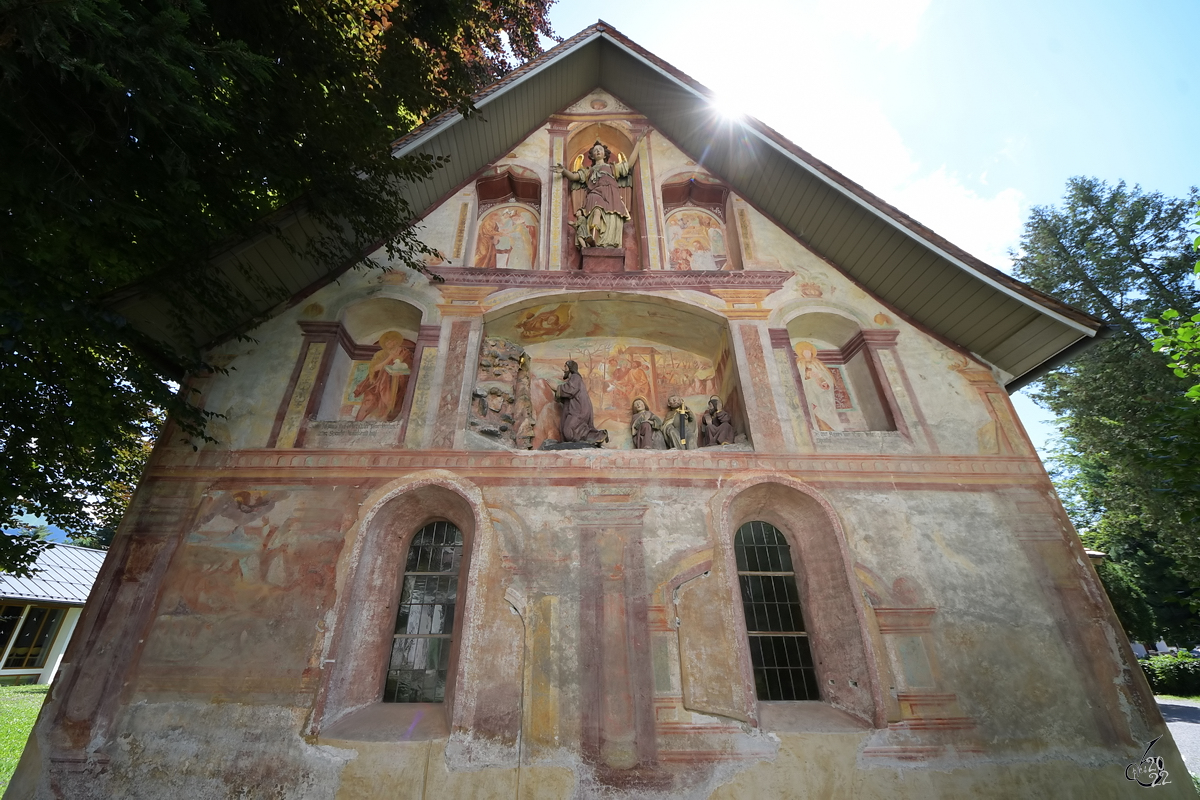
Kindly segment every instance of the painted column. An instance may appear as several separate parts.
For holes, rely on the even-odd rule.
[[[426,425],[426,416],[429,410],[432,387],[437,365],[437,359],[439,351],[438,344],[442,328],[436,325],[421,325],[419,331],[414,356],[414,373],[410,382],[410,387],[401,416],[405,421],[401,442],[406,448],[419,448],[428,429]]]
[[[771,351],[771,341],[765,320],[772,309],[761,307],[770,290],[715,290],[711,292],[726,301],[725,315],[730,321],[739,380],[745,404],[745,415],[750,428],[750,437],[755,450],[761,452],[794,452],[798,450],[793,432],[781,426],[779,414],[775,398],[783,395],[780,380],[772,359],[769,364],[766,354]]]
[[[314,417],[319,406],[323,386],[329,372],[336,349],[347,337],[340,323],[336,322],[303,321],[299,323],[303,333],[303,340],[299,356],[280,406],[267,446],[281,448],[303,447],[304,429],[308,421]]]
[[[648,652],[648,604],[642,538],[644,507],[601,509],[587,507],[575,509],[581,550],[581,653],[583,753],[602,773],[652,768],[656,758],[653,713],[653,679]]]
[[[445,303],[438,305],[442,318],[435,378],[431,396],[436,399],[426,411],[426,425],[429,432],[426,447],[433,449],[464,449],[467,409],[477,370],[476,364],[482,335],[483,309],[478,302],[495,290],[491,287],[463,286],[441,286],[440,290]]]
[[[564,219],[563,210],[566,197],[564,178],[550,170],[549,187],[549,200],[543,212],[543,250],[546,268],[552,270],[561,270],[563,266]],[[548,129],[549,135],[549,166],[562,163],[565,157],[565,143],[568,130],[566,120],[551,118]]]

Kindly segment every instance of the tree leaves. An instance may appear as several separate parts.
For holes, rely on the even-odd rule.
[[[1189,644],[1200,639],[1200,482],[1193,463],[1200,448],[1200,415],[1187,397],[1189,382],[1174,374],[1161,353],[1162,324],[1177,330],[1177,315],[1163,315],[1163,323],[1146,317],[1160,308],[1184,309],[1180,314],[1197,315],[1200,298],[1192,275],[1193,239],[1188,227],[1197,194],[1178,200],[1119,183],[1115,187],[1090,177],[1069,180],[1061,208],[1036,208],[1026,225],[1020,254],[1015,254],[1016,274],[1036,287],[1102,317],[1118,328],[1114,335],[1041,380],[1032,391],[1035,401],[1056,413],[1062,429],[1061,446],[1051,459],[1052,476],[1086,544],[1107,551],[1110,561],[1100,572],[1126,630],[1144,639],[1166,637]]]
[[[391,143],[431,115],[453,106],[468,111],[470,92],[540,51],[549,0],[449,0],[437,3],[324,0],[69,0],[45,4],[18,0],[0,9],[0,280],[0,524],[31,511],[80,536],[113,524],[167,411],[184,434],[202,437],[207,416],[175,389],[185,374],[206,369],[199,352],[177,352],[132,330],[120,316],[105,310],[104,297],[135,282],[172,299],[178,326],[204,314],[234,326],[246,317],[230,287],[207,266],[211,253],[230,242],[273,232],[270,214],[291,205],[329,233],[311,242],[309,254],[329,271],[349,263],[372,266],[367,254],[381,246],[391,259],[421,269],[423,252],[400,188],[439,167],[436,158],[393,158]]]

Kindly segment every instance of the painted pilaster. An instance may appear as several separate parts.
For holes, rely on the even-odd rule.
[[[546,268],[552,270],[561,270],[563,266],[563,231],[564,225],[563,212],[565,197],[564,179],[551,171],[549,182],[549,200],[543,211],[543,238]],[[552,119],[549,128],[549,166],[562,163],[565,156],[565,143],[567,132],[566,121]]]
[[[494,290],[490,287],[457,287],[442,286],[441,293],[446,302],[438,306],[442,316],[442,328],[439,340],[438,375],[432,395],[438,399],[427,411],[426,421],[431,433],[427,447],[434,449],[463,449],[464,445],[467,409],[477,369],[475,364],[479,351],[482,335],[483,310],[478,302]]]

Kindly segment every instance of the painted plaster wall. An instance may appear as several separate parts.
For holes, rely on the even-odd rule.
[[[1125,770],[1166,727],[1043,470],[988,365],[911,325],[732,193],[729,205],[744,274],[668,275],[660,200],[644,191],[703,168],[655,131],[641,141],[640,227],[647,238],[640,273],[612,278],[555,272],[567,200],[549,169],[567,138],[610,115],[634,139],[639,119],[613,96],[594,92],[501,158],[540,175],[543,250],[529,272],[463,270],[475,249],[479,208],[472,183],[425,216],[423,232],[448,280],[438,285],[403,267],[387,274],[352,272],[310,293],[253,332],[254,341],[218,344],[211,359],[229,370],[198,383],[218,441],[193,448],[169,430],[157,449],[7,797],[389,797],[1122,797],[1134,790]],[[472,448],[464,432],[483,339],[501,331],[525,348],[639,331],[639,347],[685,347],[689,326],[717,331],[706,351],[730,353],[724,400],[739,392],[747,443],[692,451],[520,451]],[[469,556],[450,699],[439,707],[378,704],[407,536],[436,517],[452,520],[467,533]],[[792,541],[822,689],[822,702],[766,705],[755,700],[730,541],[738,525],[756,518],[777,524]],[[416,366],[398,425],[317,418],[324,391],[315,346],[353,348],[359,362],[374,358],[382,328],[360,316],[364,301],[403,302]],[[868,354],[893,430],[821,431],[798,382],[795,320],[830,319],[830,346]],[[1155,797],[1193,795],[1169,735],[1156,745],[1173,779]],[[345,422],[336,447],[314,445],[318,425]],[[663,331],[645,333],[647,313],[662,313]],[[599,331],[596,308],[617,331]]]

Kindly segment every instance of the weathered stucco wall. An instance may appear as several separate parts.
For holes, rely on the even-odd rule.
[[[348,274],[313,291],[254,331],[252,341],[217,344],[210,359],[229,371],[198,382],[217,442],[191,445],[169,430],[156,450],[7,797],[538,798],[581,797],[1122,797],[1135,790],[1126,769],[1166,727],[1047,477],[990,366],[909,323],[763,216],[612,96],[596,91],[556,117],[424,217],[439,284],[408,270]],[[408,537],[430,520],[452,520],[467,544],[446,703],[380,703]],[[821,701],[757,702],[731,540],[740,524],[769,521],[789,538],[817,669]],[[581,271],[570,228],[570,191],[550,169],[596,139],[638,144],[623,274]],[[641,395],[660,417],[672,393],[698,409],[714,393],[734,417],[737,443],[691,450],[631,450],[629,402]],[[567,357],[579,361],[610,446],[594,450],[524,451],[511,443],[555,438],[557,407],[547,398]],[[1192,796],[1185,769],[1168,735],[1155,745],[1172,777],[1154,796]]]

